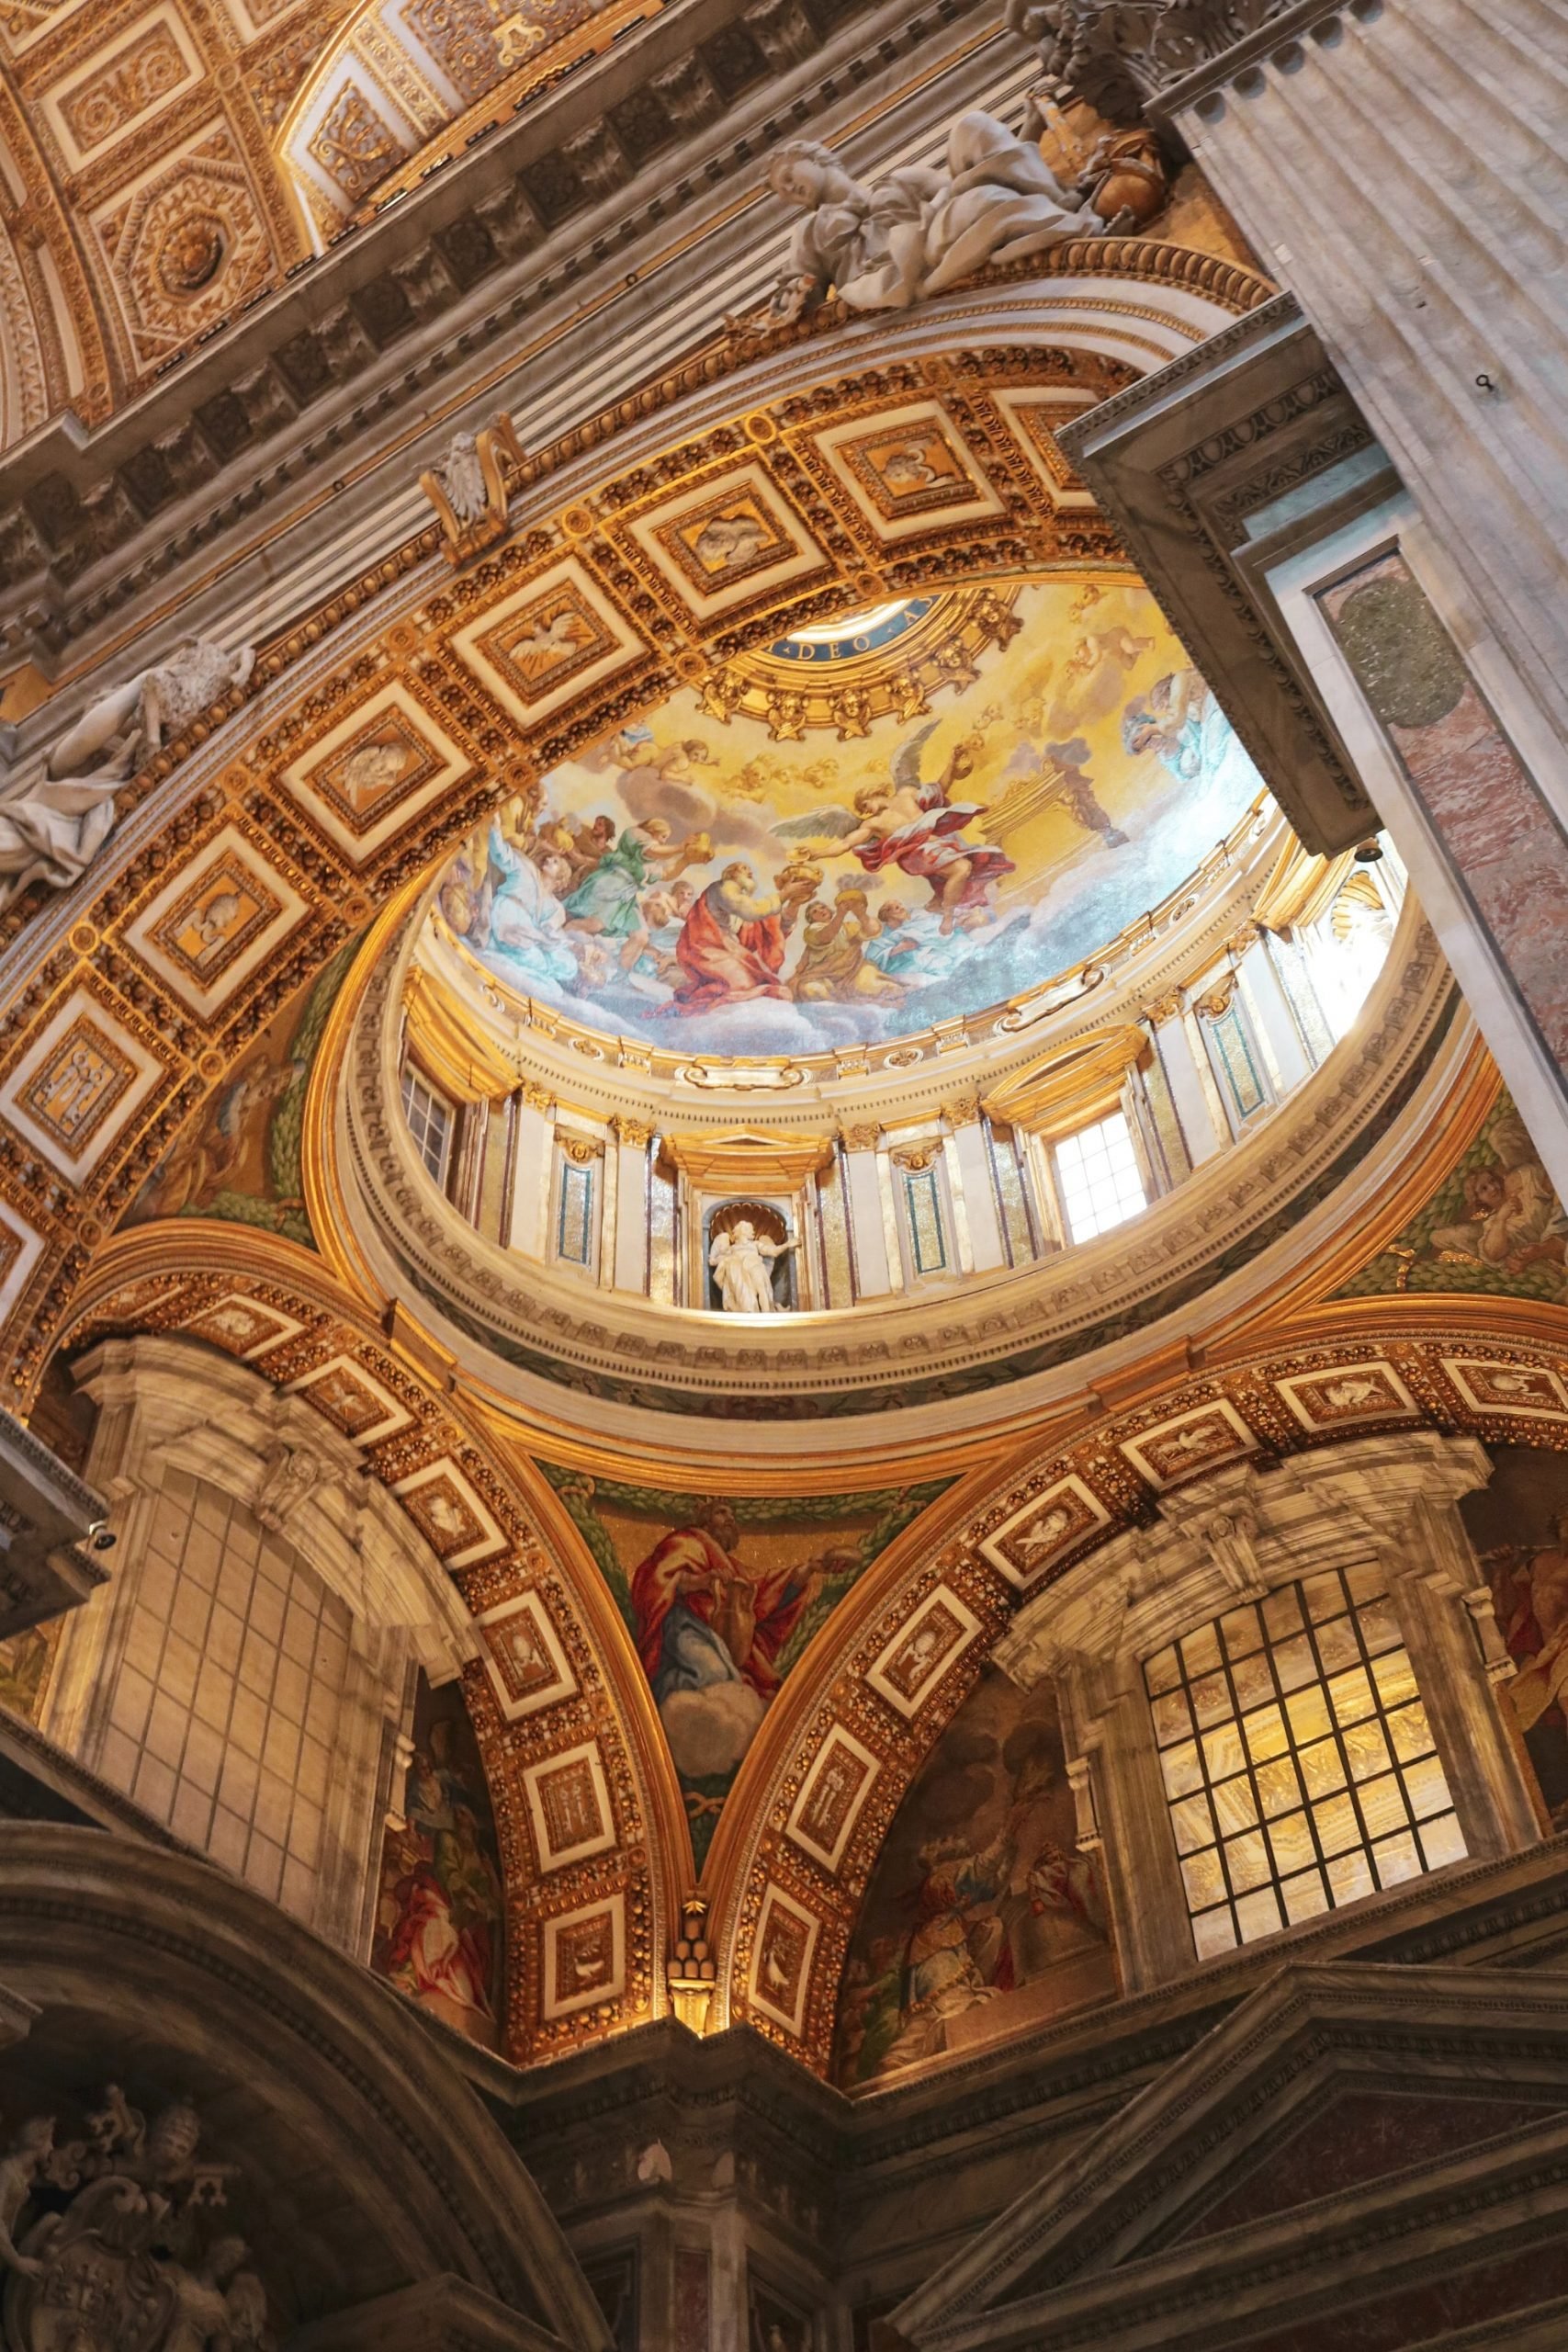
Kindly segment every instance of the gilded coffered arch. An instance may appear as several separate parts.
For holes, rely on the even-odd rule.
[[[150,7],[118,4],[12,9],[0,28],[0,101],[9,153],[8,195],[50,357],[39,422],[69,402],[86,424],[97,423],[131,390],[275,282],[306,248],[284,178],[271,153],[267,121],[340,9],[225,6],[222,0],[168,0]]]
[[[710,1922],[726,2008],[822,2073],[830,2067],[842,1973],[866,1884],[904,1793],[991,1659],[1027,1685],[1111,1642],[1138,1583],[1141,1544],[1224,1512],[1213,1540],[1244,1530],[1261,1481],[1283,1494],[1308,1456],[1332,1477],[1344,1447],[1344,1509],[1354,1510],[1361,1442],[1418,1433],[1568,1451],[1568,1363],[1557,1309],[1503,1301],[1449,1298],[1329,1304],[1271,1330],[1266,1347],[1224,1350],[1200,1376],[1171,1379],[1168,1366],[1151,1359],[1138,1401],[1035,1440],[1000,1470],[977,1468],[917,1531],[928,1538],[890,1557],[834,1614],[806,1677],[785,1687],[750,1754],[709,1861]],[[1041,1600],[1060,1588],[1063,1603],[1043,1633]],[[1083,1788],[1086,1767],[1068,1746],[1069,1779]],[[1082,1834],[1098,1834],[1080,1797]],[[1014,1619],[1028,1611],[1026,1632],[1010,1635]]]
[[[590,2016],[570,2007],[570,2035],[619,2030],[663,2010],[655,1961],[678,1916],[686,1874],[682,1810],[645,1688],[606,1595],[549,1492],[512,1450],[497,1446],[435,1354],[392,1313],[390,1331],[378,1327],[309,1252],[273,1238],[248,1238],[231,1226],[180,1221],[128,1236],[106,1250],[61,1344],[73,1359],[101,1339],[154,1332],[208,1347],[314,1408],[361,1454],[362,1475],[383,1487],[453,1581],[473,1624],[473,1653],[462,1683],[492,1796],[504,1886],[507,1965],[503,2048],[517,2061],[549,2052],[566,2030],[551,2001],[546,1960],[562,1922],[588,1911],[615,1916],[618,1968],[605,1977]]]
[[[17,899],[4,916],[10,986],[0,1099],[9,1157],[0,1172],[12,1388],[28,1392],[96,1249],[180,1128],[283,1002],[509,788],[733,654],[777,635],[781,616],[808,623],[935,582],[1120,560],[1109,527],[1064,493],[1043,420],[1085,408],[1133,371],[1163,361],[1267,290],[1255,277],[1213,257],[1135,241],[1066,249],[1057,275],[1034,288],[1014,277],[937,305],[882,337],[883,356],[855,371],[861,328],[833,335],[838,379],[823,378],[829,318],[777,337],[775,348],[708,356],[537,455],[510,461],[507,538],[454,570],[430,529],[260,652],[246,687],[231,687],[118,793],[118,832],[87,884],[48,903]],[[813,446],[832,413],[869,414],[917,391],[937,400],[996,482],[890,539],[835,483]],[[699,585],[673,553],[687,512],[733,496],[762,502],[776,538],[734,584]],[[244,904],[245,940],[181,947],[184,899],[213,892],[220,865]],[[85,1045],[96,1075],[64,1132],[51,1131],[58,1069]],[[370,796],[336,780],[344,758],[371,732],[396,751]]]

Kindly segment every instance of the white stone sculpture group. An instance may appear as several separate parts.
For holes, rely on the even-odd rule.
[[[113,830],[116,791],[147,758],[225,693],[248,682],[254,662],[254,647],[229,653],[212,640],[182,639],[167,661],[143,669],[98,697],[51,749],[44,776],[13,797],[0,797],[0,907],[39,879],[56,888],[67,888],[87,869]]]
[[[773,152],[766,169],[769,187],[807,215],[795,231],[786,269],[769,300],[737,324],[752,331],[791,322],[832,292],[853,311],[899,310],[950,288],[985,266],[1042,253],[1066,240],[1101,235],[1122,225],[1093,211],[1081,190],[1063,186],[1033,145],[989,114],[976,110],[962,116],[949,133],[946,168],[906,165],[868,185],[854,180],[827,147],[808,140],[787,141]]]
[[[772,1314],[780,1311],[773,1283],[773,1262],[796,1247],[795,1240],[775,1241],[766,1235],[759,1235],[750,1220],[742,1219],[714,1236],[708,1261],[721,1296],[724,1310],[730,1313]]]

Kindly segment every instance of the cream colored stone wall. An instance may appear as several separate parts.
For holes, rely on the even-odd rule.
[[[84,1758],[167,1826],[304,1920],[315,1910],[333,1754],[348,1675],[351,1619],[347,1609],[285,1542],[265,1531],[250,1510],[204,1480],[169,1469],[142,1517],[142,1552],[129,1566],[131,1588],[124,1649],[96,1754]]]

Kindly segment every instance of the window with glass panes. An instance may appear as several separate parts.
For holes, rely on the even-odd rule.
[[[1140,1213],[1147,1204],[1126,1116],[1120,1111],[1089,1127],[1064,1138],[1055,1148],[1057,1182],[1071,1238],[1075,1242],[1087,1241]]]
[[[423,1165],[438,1185],[444,1182],[452,1122],[450,1107],[407,1065],[401,1073],[401,1098],[406,1120]]]
[[[1466,1848],[1382,1568],[1368,1565],[1317,1574],[1230,1612],[1148,1659],[1144,1668],[1169,1810],[1198,1957],[1204,1959],[1464,1857]]]

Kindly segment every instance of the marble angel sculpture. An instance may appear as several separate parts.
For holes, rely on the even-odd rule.
[[[736,325],[751,333],[794,321],[832,291],[853,311],[900,310],[953,286],[987,264],[1043,252],[1067,239],[1103,234],[1112,226],[1089,207],[1081,191],[1065,187],[1033,147],[989,114],[974,110],[961,117],[949,132],[946,167],[904,165],[868,186],[853,179],[829,149],[811,140],[789,140],[774,151],[766,168],[769,187],[807,215],[794,232],[787,266],[773,296]]]
[[[796,1247],[795,1240],[777,1242],[768,1236],[758,1234],[752,1222],[743,1219],[715,1236],[708,1258],[727,1313],[777,1313],[778,1304],[773,1286],[773,1262]]]
[[[210,640],[188,638],[179,641],[167,662],[151,665],[98,697],[51,749],[42,778],[11,798],[0,792],[0,907],[39,879],[63,889],[87,870],[114,827],[116,791],[149,756],[230,689],[248,682],[255,657],[251,646],[231,654]]]

